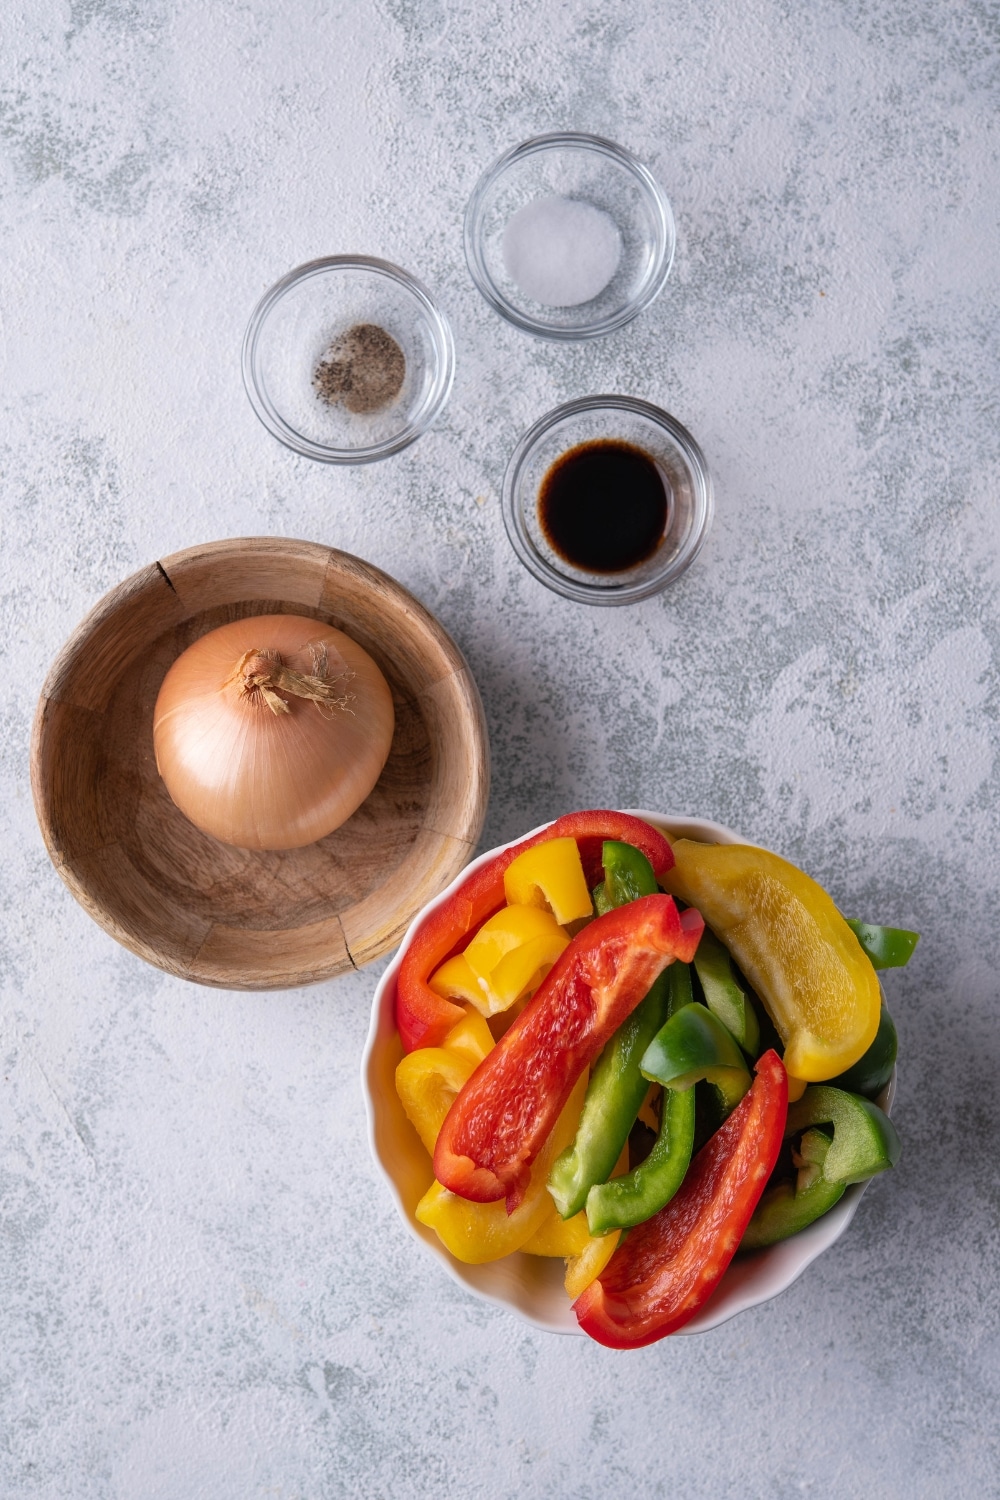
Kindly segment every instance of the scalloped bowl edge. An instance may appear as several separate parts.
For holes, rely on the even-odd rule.
[[[395,1068],[402,1054],[394,1013],[396,979],[403,956],[416,930],[427,914],[441,906],[468,875],[514,844],[550,825],[546,823],[477,857],[415,917],[375,990],[368,1035],[361,1062],[361,1077],[371,1154],[410,1233],[456,1282],[481,1299],[515,1313],[539,1329],[583,1337],[563,1285],[563,1261],[519,1253],[482,1265],[468,1265],[454,1259],[431,1230],[416,1221],[413,1210],[431,1181],[430,1162],[397,1097],[394,1081]],[[703,1333],[783,1292],[848,1229],[868,1183],[849,1187],[837,1205],[823,1217],[791,1239],[733,1261],[705,1308],[674,1336]],[[672,836],[727,843],[749,843],[728,827],[708,820],[626,809]],[[879,1103],[890,1110],[896,1079],[895,1072]]]

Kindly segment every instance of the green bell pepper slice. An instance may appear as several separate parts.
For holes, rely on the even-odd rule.
[[[883,1000],[881,1005],[879,1027],[872,1045],[852,1067],[829,1081],[830,1086],[872,1099],[877,1098],[889,1081],[896,1061],[898,1042],[895,1026]]]
[[[694,995],[690,965],[680,961],[675,961],[666,972],[665,976],[667,983],[667,1008],[664,1020],[671,1018],[683,1008],[694,1003]]]
[[[635,846],[619,841],[606,840],[602,847],[602,863],[606,879],[593,891],[597,915],[604,915],[607,911],[656,892],[659,888],[649,860]]]
[[[793,1159],[799,1167],[797,1181],[783,1181],[765,1190],[740,1243],[740,1252],[747,1252],[767,1247],[800,1232],[832,1208],[846,1192],[846,1183],[828,1181],[823,1175],[822,1169],[832,1145],[830,1138],[817,1128],[804,1132],[797,1157]]]
[[[725,1116],[732,1111],[750,1088],[751,1077],[742,1053],[735,1040],[719,1019],[707,1007],[696,1002],[682,1008],[662,1026],[641,1059],[640,1067],[643,1076],[673,1090],[688,1090],[699,1080],[705,1079],[714,1085]]]
[[[847,1185],[865,1180],[895,1165],[900,1154],[900,1142],[894,1126],[886,1114],[868,1099],[825,1084],[809,1086],[800,1100],[789,1107],[785,1134],[787,1138],[810,1127],[830,1124],[833,1128],[833,1146],[822,1168],[827,1179]]]
[[[694,956],[693,963],[705,997],[706,1004],[734,1037],[744,1052],[753,1057],[757,1057],[760,1041],[760,1029],[758,1019],[751,1001],[734,976],[730,953],[707,926]]]
[[[614,1229],[630,1228],[651,1218],[674,1196],[685,1178],[692,1154],[695,1129],[695,1090],[680,1091],[665,1089],[662,1097],[660,1126],[657,1139],[648,1157],[629,1173],[590,1188],[586,1201],[587,1220],[591,1235],[602,1235]]]
[[[588,1226],[592,1235],[604,1234],[616,1228],[629,1228],[650,1218],[672,1198],[684,1180],[692,1155],[696,1124],[695,1090],[677,1091],[665,1089],[662,1096],[659,1132],[649,1157],[625,1175],[591,1186],[586,1200]],[[667,987],[667,1018],[693,1003],[693,991],[689,964],[674,962],[663,976]]]
[[[792,1159],[800,1167],[796,1183],[780,1182],[765,1190],[741,1243],[741,1251],[758,1249],[792,1236],[816,1220],[837,1202],[848,1185],[866,1180],[896,1164],[900,1149],[898,1137],[890,1120],[872,1101],[827,1085],[808,1086],[801,1100],[790,1106],[785,1131],[786,1141],[802,1132],[799,1154]],[[824,1131],[819,1126],[833,1126],[832,1142]]]
[[[592,1185],[606,1181],[617,1162],[649,1087],[638,1066],[642,1057],[668,1014],[668,977],[675,964],[656,981],[645,998],[608,1042],[593,1069],[574,1142],[556,1159],[549,1176],[548,1189],[562,1218],[569,1218],[583,1208]],[[606,880],[593,892],[599,914],[659,890],[650,861],[632,845],[606,840],[601,851]]]
[[[883,927],[853,919],[846,919],[848,925],[855,934],[864,951],[876,970],[905,966],[919,941],[919,934],[908,930]]]

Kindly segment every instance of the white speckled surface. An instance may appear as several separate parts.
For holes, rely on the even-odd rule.
[[[0,1083],[0,1495],[35,1500],[241,1500],[256,1497],[498,1497],[988,1496],[996,1489],[1000,1389],[997,938],[998,264],[1000,16],[987,0],[851,0],[814,7],[777,0],[474,5],[471,0],[219,0],[11,0],[0,13],[0,300],[3,630]],[[106,587],[158,554],[220,536],[269,532],[319,539],[365,555],[414,590],[457,636],[483,688],[496,762],[487,846],[577,804],[659,805],[728,822],[804,864],[850,909],[925,933],[912,967],[887,985],[901,1035],[900,1167],[868,1192],[849,1234],[780,1299],[709,1334],[626,1355],[536,1332],[469,1298],[414,1249],[367,1157],[357,1069],[377,970],[295,994],[219,994],[167,979],[116,947],[74,904],[48,863],[33,818],[26,770],[30,718],[45,670],[67,633]],[[716,529],[693,570],[670,594],[625,611],[589,611],[554,599],[520,572],[503,534],[497,498],[505,459],[525,425],[555,402],[605,388],[664,403],[703,445],[717,481]],[[257,424],[240,385],[239,346],[248,313],[267,284],[301,260],[346,249],[387,256],[435,288],[457,335],[457,384],[442,422],[403,456],[363,470],[332,471],[291,456]],[[481,168],[515,140],[551,128],[594,129],[628,145],[658,173],[677,213],[679,251],[665,294],[637,323],[596,345],[556,348],[506,329],[472,290],[461,253],[461,210]]]

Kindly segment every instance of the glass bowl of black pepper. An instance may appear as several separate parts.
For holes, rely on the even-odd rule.
[[[598,395],[573,401],[548,412],[526,432],[509,460],[503,483],[502,513],[510,541],[521,562],[538,581],[565,598],[582,603],[611,606],[635,603],[665,589],[690,566],[706,539],[713,515],[713,489],[707,463],[698,443],[674,417],[654,405],[628,396]]]
[[[266,428],[282,443],[303,456],[332,464],[360,464],[387,457],[408,446],[432,424],[449,396],[454,370],[454,345],[449,325],[425,287],[407,272],[381,259],[341,254],[312,261],[289,272],[264,295],[253,312],[244,338],[242,361],[244,383],[253,408]]]
[[[487,302],[510,323],[532,335],[559,341],[583,340],[608,334],[633,320],[660,292],[670,271],[676,242],[675,224],[668,199],[649,169],[624,147],[598,136],[577,132],[553,132],[530,139],[505,152],[481,177],[469,199],[464,222],[465,255],[472,279]]]

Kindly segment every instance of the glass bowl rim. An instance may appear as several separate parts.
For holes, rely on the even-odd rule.
[[[361,464],[387,457],[407,447],[432,425],[448,398],[453,383],[455,362],[454,341],[450,324],[423,283],[404,269],[384,259],[360,254],[341,254],[316,258],[293,268],[267,289],[256,304],[248,322],[241,350],[241,366],[244,386],[254,412],[268,431],[288,448],[305,457],[333,464]],[[409,419],[397,434],[376,444],[355,448],[340,448],[316,442],[299,433],[272,404],[257,377],[256,356],[261,335],[271,312],[295,286],[316,276],[340,270],[362,270],[396,283],[413,298],[429,324],[434,352],[432,391],[416,419]]]
[[[534,136],[506,150],[480,175],[466,206],[463,235],[466,260],[472,280],[486,301],[511,324],[532,335],[562,342],[574,342],[603,336],[629,323],[658,296],[670,273],[676,248],[676,226],[669,200],[654,175],[633,152],[607,138],[590,133],[556,131]],[[489,193],[510,166],[536,154],[562,146],[591,151],[611,159],[637,179],[652,210],[656,228],[657,251],[652,270],[625,305],[592,323],[570,328],[558,326],[523,313],[504,297],[488,272],[482,252],[481,236],[483,211]]]
[[[714,489],[708,464],[700,445],[683,425],[662,408],[639,398],[612,394],[600,394],[573,400],[549,410],[524,433],[511,455],[504,475],[500,507],[510,544],[522,564],[535,579],[562,597],[581,603],[608,606],[631,604],[657,594],[681,576],[696,558],[708,536],[714,515]],[[696,521],[682,547],[664,570],[631,584],[588,584],[560,573],[539,554],[530,539],[516,495],[521,472],[538,443],[560,422],[582,413],[601,411],[626,412],[644,417],[668,436],[683,458],[691,476],[695,497]]]

